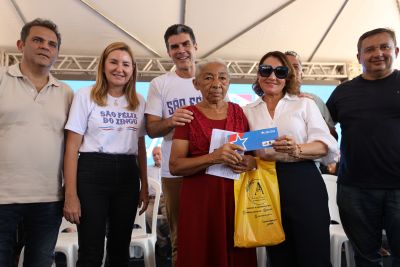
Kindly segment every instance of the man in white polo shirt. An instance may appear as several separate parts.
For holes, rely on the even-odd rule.
[[[23,221],[25,242],[25,261],[29,266],[50,267],[54,259],[54,249],[62,216],[62,165],[64,142],[64,127],[73,96],[72,90],[65,84],[54,78],[50,73],[50,69],[57,58],[61,42],[61,37],[56,25],[48,20],[36,19],[23,26],[20,38],[17,42],[17,46],[22,55],[21,63],[0,69],[0,247],[0,266],[5,267],[12,266],[16,233],[18,223]]]

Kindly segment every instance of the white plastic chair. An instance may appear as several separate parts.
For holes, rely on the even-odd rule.
[[[333,267],[341,267],[342,246],[344,245],[344,249],[346,257],[346,266],[351,267],[355,267],[354,252],[353,248],[349,241],[347,236],[344,231],[342,225],[331,225],[330,229],[331,241],[331,260]]]
[[[158,211],[161,192],[161,184],[157,181],[151,178],[148,179],[149,187],[155,188],[155,197],[153,210],[152,223],[152,227],[150,235],[146,231],[146,226],[145,213],[139,216],[139,208],[135,220],[135,224],[141,228],[133,229],[130,246],[130,256],[133,257],[134,247],[137,246],[142,248],[144,255],[144,262],[146,267],[156,267],[155,250],[155,246],[157,239],[157,225]]]
[[[78,256],[78,236],[76,224],[73,224],[69,222],[64,218],[63,217],[62,222],[62,223],[60,227],[60,231],[56,245],[55,250],[55,252],[59,252],[64,254],[66,257],[66,266],[69,267],[75,267]],[[62,232],[62,231],[67,228],[71,228],[73,232]]]
[[[338,207],[336,202],[337,188],[337,176],[332,175],[328,174],[323,174],[322,176],[326,186],[329,200],[328,203],[331,220],[335,221],[340,224],[334,224],[330,225],[330,234],[331,256],[331,262],[334,267],[341,267],[342,246],[344,245],[346,258],[346,267],[355,267],[354,255],[354,251],[345,233],[341,223]]]
[[[69,222],[63,218],[61,224],[57,241],[55,248],[55,252],[63,253],[66,257],[66,267],[75,267],[77,259],[78,238],[76,229],[76,225]],[[24,258],[24,247],[21,252],[18,267],[22,267]],[[61,231],[67,228],[71,228],[74,232],[65,233]],[[55,267],[55,264],[51,265]]]

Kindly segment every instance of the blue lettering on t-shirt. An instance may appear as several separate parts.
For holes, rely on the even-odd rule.
[[[115,118],[117,115],[115,112],[106,110],[107,111],[100,111],[100,115],[103,117],[111,117]]]
[[[171,101],[167,101],[166,103],[168,110],[168,114],[171,115],[175,112],[175,110],[181,107],[186,105],[186,102],[184,98],[180,98],[182,99],[174,99]]]
[[[100,115],[102,119],[103,124],[107,124],[126,125],[130,125],[137,124],[138,122],[137,114],[133,112],[117,112],[105,110],[106,111],[100,111]]]
[[[133,124],[137,124],[137,120],[135,119],[116,119],[116,124],[118,125]]]
[[[202,100],[202,97],[200,96],[196,96],[198,97],[190,97],[189,100],[189,105],[194,105],[198,103]]]
[[[117,117],[120,118],[130,118],[137,119],[136,113],[130,112],[118,112]]]

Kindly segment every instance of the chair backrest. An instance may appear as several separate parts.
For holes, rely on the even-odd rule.
[[[152,214],[152,226],[151,235],[152,235],[156,236],[157,230],[157,218],[158,212],[161,193],[161,184],[157,181],[154,179],[150,177],[148,177],[148,181],[149,187],[152,187],[155,191],[155,196],[153,209]],[[145,234],[146,232],[146,225],[145,212],[140,215],[139,214],[139,209],[138,208],[135,220],[135,224],[139,226],[141,228],[135,230],[136,233],[141,233]]]
[[[328,202],[329,209],[331,220],[341,223],[338,207],[336,202],[337,188],[337,176],[328,174],[322,174],[323,179],[325,183],[327,189],[329,201]]]

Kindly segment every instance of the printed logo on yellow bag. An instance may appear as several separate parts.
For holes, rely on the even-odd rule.
[[[242,173],[239,180],[235,181],[235,226],[234,241],[236,247],[252,247],[278,244],[284,241],[285,237],[282,226],[281,219],[278,183],[276,173],[275,162],[268,162],[257,159],[257,170]]]
[[[247,198],[248,196],[249,201],[257,205],[264,203],[265,203],[266,199],[266,195],[265,194],[262,186],[258,177],[248,181],[246,188]]]

